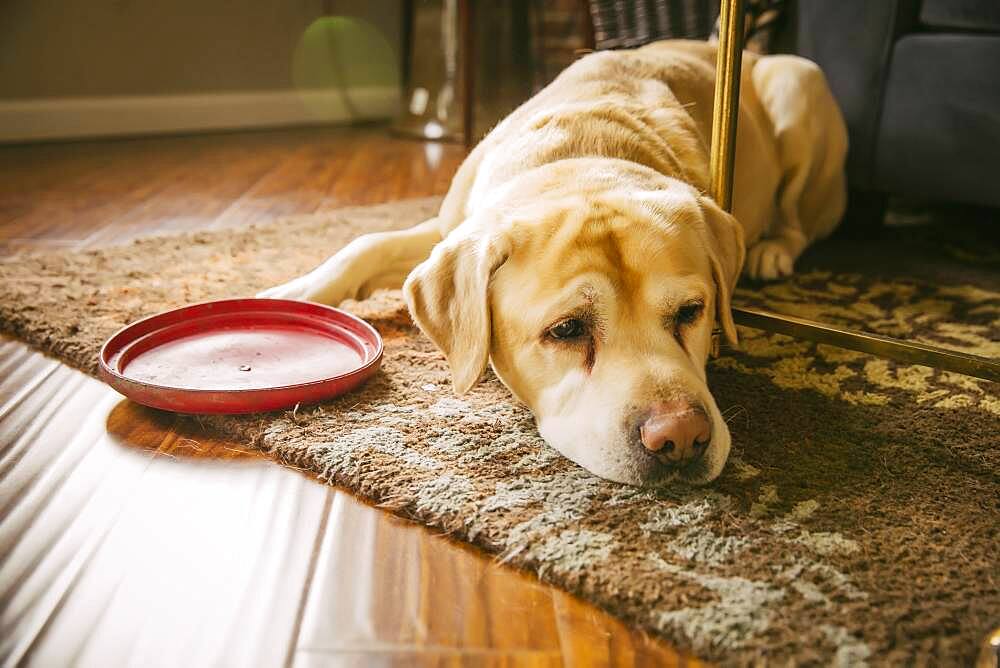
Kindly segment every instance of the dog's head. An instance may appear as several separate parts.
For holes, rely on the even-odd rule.
[[[469,219],[435,248],[430,258],[413,270],[403,289],[416,322],[447,356],[457,393],[465,393],[477,382],[490,360],[498,377],[535,414],[541,435],[562,454],[603,478],[634,484],[656,483],[676,474],[696,483],[715,479],[724,465],[731,445],[728,429],[706,384],[705,369],[715,321],[733,343],[737,337],[730,312],[730,296],[743,262],[742,228],[713,202],[681,181],[645,175],[641,185],[586,187],[579,183],[560,190],[536,188],[490,208],[489,218]]]

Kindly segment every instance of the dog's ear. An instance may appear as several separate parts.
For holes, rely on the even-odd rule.
[[[733,216],[720,208],[714,200],[703,195],[699,199],[707,230],[709,252],[713,275],[717,287],[716,312],[717,321],[731,345],[736,345],[738,341],[736,329],[731,310],[731,297],[741,272],[745,257],[745,250],[743,229]]]
[[[505,234],[490,235],[476,231],[464,232],[459,229],[435,246],[429,258],[414,269],[404,283],[403,290],[411,315],[421,329],[443,352],[449,364],[455,392],[461,395],[473,387],[482,375],[488,362],[492,331],[489,300],[489,285],[492,274],[507,258],[510,249]]]

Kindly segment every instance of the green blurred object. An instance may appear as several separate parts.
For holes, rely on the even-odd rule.
[[[319,119],[343,117],[344,112],[355,118],[390,117],[396,110],[395,103],[387,107],[385,103],[386,91],[398,91],[400,80],[398,55],[386,38],[376,27],[364,20],[352,17],[330,16],[317,19],[303,33],[294,52],[292,66],[292,80],[308,111]]]

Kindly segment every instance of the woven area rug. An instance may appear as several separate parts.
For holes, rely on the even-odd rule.
[[[411,324],[398,293],[386,293],[348,307],[371,321],[387,340],[383,371],[362,389],[334,402],[287,413],[206,420],[206,424],[231,437],[245,439],[275,457],[497,555],[707,659],[739,664],[761,658],[778,663],[968,665],[981,638],[1000,618],[1000,387],[982,381],[745,329],[741,351],[728,351],[710,366],[710,384],[733,429],[734,453],[721,479],[706,487],[633,488],[602,481],[564,459],[539,439],[532,418],[492,376],[461,400],[451,395],[444,360]],[[160,310],[200,300],[247,295],[309,269],[359,232],[409,226],[433,213],[437,200],[418,200],[277,221],[257,228],[141,240],[124,247],[14,258],[0,263],[0,328],[92,374],[101,341],[125,323]],[[999,254],[979,241],[956,248],[919,239],[871,245],[831,244],[811,255],[793,280],[738,291],[742,303],[1000,357]],[[949,260],[934,272],[913,259],[926,250]]]

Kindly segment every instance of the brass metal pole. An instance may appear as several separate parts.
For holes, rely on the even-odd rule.
[[[919,364],[1000,383],[1000,360],[993,359],[915,342],[906,341],[869,333],[849,330],[822,323],[786,315],[748,308],[734,308],[733,313],[734,321],[740,325],[865,353],[907,364]]]
[[[711,195],[722,209],[732,212],[733,184],[741,70],[745,14],[743,0],[722,0],[720,9],[718,45],[710,161]]]
[[[754,309],[733,307],[734,321],[740,325],[875,355],[903,363],[924,365],[994,381],[1000,381],[1000,360],[992,359],[928,345],[838,328],[822,323]],[[734,172],[745,13],[743,0],[721,0],[719,34],[710,162],[711,195],[724,210],[732,212]]]

